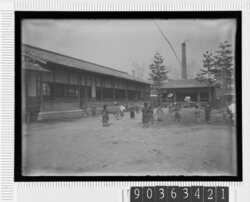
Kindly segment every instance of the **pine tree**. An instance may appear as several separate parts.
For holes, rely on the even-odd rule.
[[[201,73],[200,73],[196,75],[196,79],[201,82],[205,82],[209,88],[209,101],[211,104],[211,97],[212,99],[211,92],[211,86],[218,82],[217,81],[215,75],[217,71],[216,72],[215,65],[215,61],[212,53],[209,53],[208,51],[204,54],[203,55],[204,59],[203,60],[203,65],[204,69],[200,69]]]
[[[157,88],[158,90],[158,96],[160,104],[161,104],[161,88],[165,82],[168,78],[168,71],[166,69],[165,65],[163,65],[163,62],[164,60],[160,53],[161,52],[156,52],[156,54],[154,56],[153,64],[151,64],[149,68],[150,68],[151,72],[149,73],[150,77],[150,78],[153,82],[153,87]]]
[[[203,56],[204,56],[203,65],[204,69],[201,69],[201,73],[197,74],[196,79],[201,82],[206,82],[210,87],[213,85],[220,88],[225,92],[223,93],[230,92],[231,92],[232,88],[233,76],[233,60],[231,46],[227,41],[223,41],[225,42],[220,43],[218,47],[220,49],[216,51],[216,55],[215,56],[207,51]],[[211,99],[211,93],[210,91],[209,96]],[[226,99],[223,103],[228,101]]]
[[[233,68],[232,59],[233,61],[231,46],[227,41],[223,41],[225,42],[219,44],[219,50],[215,52],[218,54],[214,57],[215,59],[215,63],[216,75],[215,73],[216,78],[219,82],[220,87],[223,89],[231,89],[232,84]]]

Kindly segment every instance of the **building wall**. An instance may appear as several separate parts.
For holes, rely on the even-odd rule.
[[[28,75],[27,78],[27,96],[30,97],[36,97],[37,95],[37,84],[36,86],[37,82],[37,76],[35,75]]]
[[[202,88],[183,88],[167,89],[163,89],[163,101],[172,102],[184,102],[184,100],[186,96],[190,96],[192,102],[199,102],[197,101],[204,102],[208,102],[209,100],[209,88],[204,87]],[[213,104],[215,101],[215,88],[211,88],[211,100]],[[170,98],[167,97],[169,93],[171,93],[174,95]]]
[[[109,76],[105,76],[96,74],[92,74],[87,72],[75,70],[70,69],[66,67],[61,67],[57,65],[51,64],[46,65],[50,71],[49,73],[47,72],[42,73],[43,98],[42,111],[56,111],[71,110],[78,109],[86,107],[91,107],[93,103],[100,107],[105,103],[114,103],[115,100],[126,105],[128,104],[128,101],[141,101],[149,97],[149,85],[131,81],[127,81],[123,79],[113,78]],[[128,99],[126,99],[126,90],[127,94]]]

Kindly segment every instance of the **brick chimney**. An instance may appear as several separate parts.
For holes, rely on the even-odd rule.
[[[186,57],[186,44],[184,41],[182,44],[182,79],[187,79],[187,72]]]

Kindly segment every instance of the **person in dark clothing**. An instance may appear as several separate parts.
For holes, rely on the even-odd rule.
[[[95,104],[93,104],[91,109],[92,111],[92,116],[96,116],[96,108]]]
[[[142,119],[143,127],[147,127],[149,122],[148,115],[148,105],[145,101],[144,106],[142,109]]]
[[[130,107],[130,117],[131,119],[135,118],[135,114],[134,107]]]
[[[138,114],[140,110],[138,104],[135,109],[136,113]]]
[[[180,122],[181,120],[180,105],[176,103],[174,105],[174,113],[175,111],[174,117],[176,122]]]
[[[205,120],[208,124],[211,120],[211,112],[212,110],[210,104],[209,103],[205,106],[204,111],[205,109]]]
[[[157,113],[157,120],[158,122],[162,121],[164,111],[163,113],[163,111],[161,107],[162,106],[159,106],[156,113]]]
[[[151,104],[148,108],[148,117],[149,121],[153,122],[154,120],[154,114],[152,105]]]
[[[195,108],[194,113],[195,117],[195,121],[198,123],[200,123],[200,109],[199,105],[196,105]]]
[[[103,127],[104,126],[109,126],[108,122],[109,120],[108,111],[107,110],[107,106],[105,105],[103,105],[102,116]]]

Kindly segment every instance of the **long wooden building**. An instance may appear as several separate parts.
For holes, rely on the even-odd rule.
[[[41,120],[45,119],[78,116],[82,116],[82,109],[90,109],[94,103],[97,108],[101,108],[104,103],[109,107],[113,106],[115,101],[126,106],[140,104],[149,100],[150,94],[150,82],[137,78],[125,72],[106,67],[46,50],[28,45],[22,45],[22,84],[23,88],[22,97],[22,104],[24,115],[30,119],[36,119]]]

